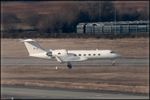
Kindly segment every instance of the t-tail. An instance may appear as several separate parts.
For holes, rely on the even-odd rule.
[[[20,39],[21,42],[24,42],[26,48],[29,54],[29,56],[42,58],[46,58],[49,57],[45,54],[48,52],[42,48],[35,40],[30,39],[26,39],[24,40]]]

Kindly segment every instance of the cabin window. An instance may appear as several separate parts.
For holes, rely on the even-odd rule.
[[[83,55],[86,56],[86,54]]]
[[[75,53],[74,56],[77,56]]]
[[[96,54],[93,54],[94,57]]]
[[[81,54],[78,55],[81,56]]]
[[[91,56],[91,54],[87,54],[90,56]]]
[[[57,53],[60,55],[62,53]]]
[[[100,54],[97,55],[100,56]]]

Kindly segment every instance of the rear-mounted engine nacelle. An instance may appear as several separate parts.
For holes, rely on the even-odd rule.
[[[46,55],[50,57],[52,57],[52,55],[53,57],[52,52],[47,52]]]
[[[54,50],[52,53],[52,55],[61,56],[67,56],[67,50],[63,49],[59,50]]]

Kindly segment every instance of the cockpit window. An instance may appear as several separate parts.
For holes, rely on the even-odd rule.
[[[116,53],[113,51],[109,52],[112,53]]]

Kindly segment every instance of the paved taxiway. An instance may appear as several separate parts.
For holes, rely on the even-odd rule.
[[[20,65],[33,65],[33,66],[38,65],[45,66],[43,65],[48,66],[64,66],[64,64],[61,64],[54,59],[51,60],[50,58],[49,60],[47,59],[32,58],[30,57],[19,58],[11,57],[3,57],[5,58],[1,58],[1,64],[2,66],[6,65],[7,66],[18,65],[22,66]],[[116,64],[123,66],[127,66],[129,65],[134,66],[149,65],[149,59],[145,58],[120,58],[122,59],[118,59],[114,60],[116,61]],[[105,60],[103,59],[99,60],[91,60],[80,62],[72,62],[73,66],[78,66],[78,67],[82,66],[80,67],[85,66],[93,66],[91,67],[97,66],[104,65],[102,66],[107,66],[112,65],[112,60],[106,59]]]
[[[148,96],[142,95],[133,95],[129,94],[113,93],[109,93],[94,91],[89,91],[85,90],[87,91],[80,90],[58,89],[53,89],[51,88],[47,89],[39,88],[23,87],[2,87],[1,92],[2,90],[2,95],[4,95],[6,99],[7,98],[19,98],[26,99],[30,98],[35,99],[58,99],[62,98],[67,99],[123,99],[121,98],[128,99],[148,99]]]

